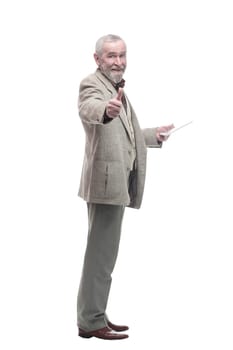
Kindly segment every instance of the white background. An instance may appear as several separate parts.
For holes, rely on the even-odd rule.
[[[232,268],[233,264],[232,215],[232,126],[233,66],[232,37],[233,29],[231,1],[203,0],[116,1],[28,0],[17,1],[5,0],[0,5],[1,61],[1,92],[0,158],[1,172],[0,193],[1,209],[0,264],[1,268],[0,307],[0,340],[2,349],[106,349],[119,347],[129,349],[149,343],[149,348],[164,349],[232,350],[233,302]],[[130,339],[120,342],[105,342],[97,339],[85,340],[77,337],[76,318],[76,299],[86,241],[87,221],[85,203],[77,197],[84,145],[84,134],[77,112],[77,99],[80,80],[96,69],[93,55],[96,39],[107,33],[120,34],[128,44],[128,67],[125,76],[127,84],[125,89],[136,111],[142,127],[162,125],[173,122],[175,126],[193,119],[193,124],[173,135],[161,150],[149,149],[147,180],[143,205],[140,210],[126,209],[119,257],[114,273],[108,312],[113,322],[130,324]]]

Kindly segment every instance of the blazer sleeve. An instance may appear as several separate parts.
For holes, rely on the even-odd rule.
[[[78,104],[79,114],[82,121],[89,124],[99,124],[103,125],[104,119],[104,115],[107,104],[104,94],[101,88],[98,84],[94,77],[88,77],[83,80],[80,84]]]
[[[161,148],[162,146],[162,142],[158,141],[156,137],[156,132],[157,128],[145,128],[147,129],[143,129],[142,132],[144,137],[145,143],[148,148]]]

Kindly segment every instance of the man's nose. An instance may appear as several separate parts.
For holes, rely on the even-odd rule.
[[[121,64],[121,60],[120,56],[116,56],[114,62],[115,64],[120,65]]]

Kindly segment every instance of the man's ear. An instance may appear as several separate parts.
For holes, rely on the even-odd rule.
[[[99,56],[95,53],[94,54],[94,58],[97,65],[99,66],[100,64]]]

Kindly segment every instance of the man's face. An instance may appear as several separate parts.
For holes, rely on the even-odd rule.
[[[116,83],[120,82],[122,78],[127,65],[126,58],[126,47],[124,42],[120,40],[119,41],[111,42],[105,42],[103,46],[102,55],[98,56],[95,52],[94,57],[96,62],[102,73],[107,76],[110,80]]]

